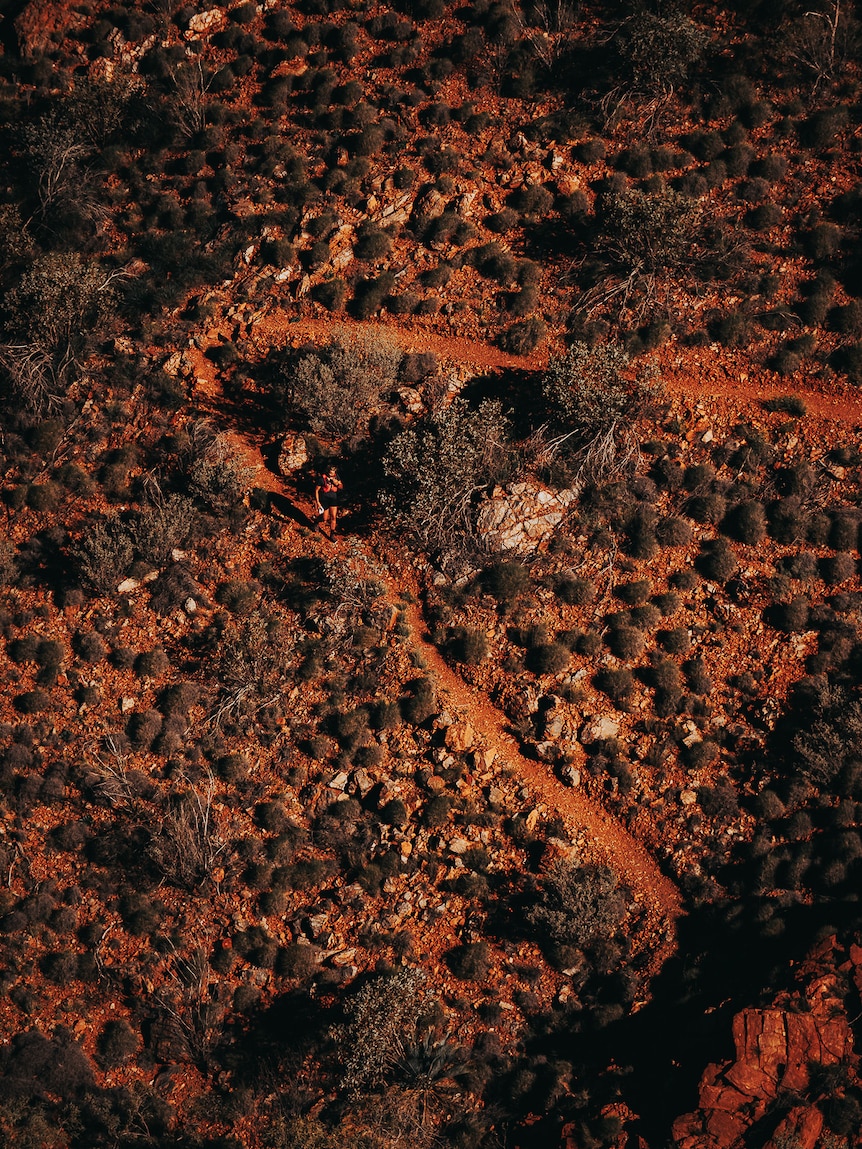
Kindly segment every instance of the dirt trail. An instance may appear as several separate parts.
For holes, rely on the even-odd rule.
[[[506,717],[480,692],[472,688],[446,661],[426,636],[426,625],[417,601],[404,606],[405,615],[428,670],[453,704],[467,719],[484,744],[496,753],[498,758],[516,768],[518,775],[551,811],[563,818],[574,835],[585,831],[587,838],[583,851],[591,861],[605,864],[614,869],[654,915],[665,917],[671,926],[683,911],[680,893],[672,881],[663,875],[647,849],[600,806],[579,791],[566,786],[552,774],[550,768],[523,756],[517,742],[505,729]],[[672,929],[667,941],[672,945]],[[408,574],[405,581],[413,582]]]
[[[782,382],[769,372],[754,372],[746,355],[721,348],[712,348],[709,367],[705,366],[702,350],[669,345],[659,351],[656,358],[665,392],[693,403],[712,403],[737,410],[761,404],[764,400],[790,394],[803,396],[809,417],[862,426],[862,392],[837,379],[825,384],[807,379]],[[252,342],[265,345],[327,340],[360,332],[394,341],[405,353],[432,352],[443,362],[456,363],[472,368],[495,370],[513,369],[528,372],[542,371],[547,365],[550,351],[546,345],[527,356],[515,356],[479,339],[412,329],[390,318],[385,321],[343,322],[294,316],[275,308],[253,319],[247,331]],[[218,329],[210,333],[211,342],[217,342]]]

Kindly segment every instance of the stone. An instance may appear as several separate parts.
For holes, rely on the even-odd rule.
[[[559,753],[559,749],[556,743],[551,741],[542,741],[535,744],[534,749],[539,760],[548,763],[552,763],[556,761]]]
[[[295,433],[288,433],[283,437],[278,456],[277,465],[281,474],[287,476],[301,469],[308,462],[308,452],[305,437]]]
[[[480,507],[477,520],[478,533],[491,549],[518,554],[532,554],[545,543],[562,521],[569,506],[576,500],[578,492],[574,489],[553,491],[534,481],[510,484],[507,488],[497,486]]]
[[[187,614],[193,614],[197,609],[197,605],[196,601],[193,597],[189,597],[185,600],[184,609]]]
[[[335,790],[344,791],[349,781],[349,777],[347,773],[343,771],[339,771],[328,783],[328,787]]]
[[[447,728],[444,741],[447,748],[457,753],[469,750],[473,745],[475,734],[471,725],[466,722],[454,722]]]
[[[134,578],[127,578],[120,583],[117,587],[118,593],[128,593],[137,589],[141,586],[141,581]]]
[[[619,733],[619,723],[614,719],[607,716],[597,716],[587,721],[582,728],[579,735],[579,739],[582,745],[590,745],[594,742],[616,738]]]
[[[561,780],[566,784],[574,788],[579,786],[581,781],[581,772],[571,764],[567,764],[561,768],[560,773]]]
[[[690,789],[684,789],[680,795],[680,801],[683,806],[692,806],[697,800],[696,792]]]
[[[135,699],[132,697],[122,697],[120,703],[121,713],[126,714],[133,710],[135,706]]]
[[[463,838],[454,838],[449,845],[450,852],[456,855],[463,855],[470,847],[470,842]]]
[[[179,373],[183,354],[179,351],[175,351],[166,359],[162,366],[162,370],[171,377],[176,377]]]
[[[364,798],[370,791],[374,787],[375,783],[366,770],[360,767],[353,771],[352,776],[352,780],[360,797]]]
[[[216,28],[220,28],[226,19],[226,15],[223,9],[216,8],[204,11],[196,14],[191,17],[188,23],[188,30],[193,33],[197,34],[208,33]]]
[[[398,389],[397,393],[400,401],[405,410],[410,414],[419,415],[424,411],[425,405],[418,390],[412,387],[405,386]]]
[[[564,726],[563,716],[555,711],[549,711],[546,714],[543,726],[543,730],[545,738],[551,740],[557,739],[562,735]]]

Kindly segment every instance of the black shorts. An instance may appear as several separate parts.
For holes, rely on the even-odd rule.
[[[321,493],[319,497],[319,504],[325,509],[330,509],[339,505],[338,493]]]

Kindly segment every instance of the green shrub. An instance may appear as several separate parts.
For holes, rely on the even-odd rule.
[[[527,922],[550,942],[560,945],[583,947],[615,933],[625,917],[626,898],[616,875],[608,867],[576,865],[573,861],[556,861],[542,884],[539,901],[527,910]]]

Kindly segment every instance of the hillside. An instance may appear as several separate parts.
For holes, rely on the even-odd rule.
[[[861,29],[854,4],[765,0],[727,4],[447,4],[440,0],[113,4],[11,0],[0,23],[0,277],[0,632],[0,863],[0,1128],[5,1145],[38,1149],[151,1146],[245,1149],[472,1149],[853,1149],[862,1144],[862,1088],[855,1049],[862,989],[862,701],[862,468]],[[345,485],[334,534],[317,518],[314,492],[331,464]]]

